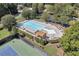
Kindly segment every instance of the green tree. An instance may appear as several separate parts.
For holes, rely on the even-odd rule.
[[[49,14],[47,12],[43,12],[42,17],[41,15],[41,19],[47,22],[48,22]]]
[[[32,10],[30,12],[30,17],[31,19],[35,19],[36,17],[36,12]]]
[[[38,4],[37,3],[33,3],[32,6],[33,17],[37,18],[36,17],[38,12]]]
[[[69,20],[69,25],[73,26],[74,25],[76,21],[75,20],[71,20],[70,22]]]
[[[16,25],[16,20],[14,16],[12,15],[6,15],[1,18],[1,22],[5,28],[7,28],[10,32],[12,29],[12,27]]]
[[[32,3],[24,3],[22,4],[26,7],[32,7]]]
[[[26,6],[23,10],[22,15],[24,18],[29,19],[30,17],[31,10],[29,10]]]
[[[65,33],[60,40],[62,47],[64,48],[65,54],[70,55],[79,55],[79,22],[77,22],[72,26],[71,26],[65,30]]]
[[[43,3],[39,3],[38,6],[38,12],[41,13],[43,12],[44,8],[44,4]]]
[[[7,9],[10,14],[14,14],[18,13],[17,6],[17,4],[9,3],[8,4],[6,3],[2,5]]]
[[[8,14],[16,14],[18,12],[17,9],[17,5],[16,4],[8,3],[9,4],[5,3],[4,4],[0,4],[0,18],[5,15]]]
[[[53,9],[54,6],[49,4],[48,4],[44,6],[46,7],[44,8],[46,8],[48,12],[53,12],[54,7]]]
[[[38,12],[38,4],[37,3],[33,3],[32,6],[32,10],[37,12],[36,13]]]
[[[5,8],[3,4],[0,4],[0,18],[6,14],[8,14],[9,13],[7,9]]]
[[[16,26],[13,26],[12,29],[12,34],[17,34],[17,30]]]
[[[72,18],[77,16],[75,11],[75,7],[71,4],[47,4],[46,8],[47,10],[47,12],[52,13],[53,19],[54,20],[57,22],[61,23],[62,24],[68,24],[70,20],[73,20],[69,18]]]

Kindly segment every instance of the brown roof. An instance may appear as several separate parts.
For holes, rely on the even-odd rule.
[[[40,31],[38,31],[34,34],[36,34],[36,36],[44,37],[46,34],[47,33]]]

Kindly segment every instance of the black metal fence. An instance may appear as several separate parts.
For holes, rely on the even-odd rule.
[[[2,45],[7,42],[11,40],[17,36],[18,35],[11,35],[2,39],[0,39],[0,45]]]

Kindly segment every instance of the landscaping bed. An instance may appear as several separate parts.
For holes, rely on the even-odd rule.
[[[33,39],[33,36],[29,34],[18,29],[18,33],[22,36],[26,36],[30,39]]]

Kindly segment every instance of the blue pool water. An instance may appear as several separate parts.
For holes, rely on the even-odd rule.
[[[33,21],[27,21],[25,22],[21,22],[20,25],[24,27],[29,27],[34,30],[39,30],[45,27],[41,24],[37,23]]]
[[[10,46],[6,45],[3,49],[0,49],[0,56],[17,56],[18,55]]]

